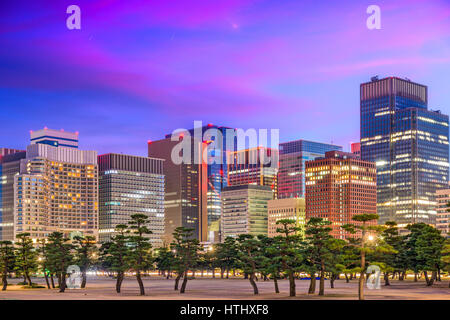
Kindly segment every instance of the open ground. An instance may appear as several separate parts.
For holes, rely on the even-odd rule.
[[[182,294],[174,290],[174,279],[167,280],[160,277],[146,277],[144,281],[146,296],[139,296],[139,289],[136,280],[131,277],[125,279],[122,286],[122,291],[119,295],[115,291],[115,280],[109,277],[88,277],[87,288],[83,289],[68,289],[63,293],[59,293],[57,289],[25,289],[17,284],[22,279],[10,279],[11,286],[5,291],[0,291],[0,300],[112,300],[129,299],[176,300],[182,299],[191,300],[226,300],[269,299],[273,300],[284,299],[297,299],[301,300],[322,299],[344,299],[351,300],[358,299],[357,280],[353,280],[348,283],[344,280],[336,280],[334,289],[330,289],[330,283],[326,280],[325,296],[307,295],[309,280],[296,280],[297,297],[289,297],[289,288],[287,280],[279,280],[280,294],[274,293],[274,286],[272,281],[257,281],[260,295],[253,295],[251,286],[248,280],[235,278],[225,279],[198,278],[188,281],[186,293]],[[365,300],[450,300],[450,292],[448,280],[437,282],[431,287],[426,287],[424,281],[415,282],[410,280],[402,281],[392,280],[390,286],[381,285],[381,289],[375,290],[365,289]],[[35,277],[34,282],[45,286],[44,279]]]

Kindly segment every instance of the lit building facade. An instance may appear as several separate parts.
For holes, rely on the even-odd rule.
[[[377,167],[377,210],[380,217],[379,223],[383,224],[387,221],[392,220],[397,222],[401,228],[410,223],[423,222],[429,224],[436,224],[436,190],[447,187],[448,183],[449,149],[448,141],[449,131],[449,117],[438,111],[428,110],[428,90],[426,86],[409,81],[393,77],[381,79],[374,77],[371,82],[361,84],[360,90],[361,104],[361,159],[368,161],[375,162]]]
[[[254,148],[232,152],[228,152],[227,156],[228,174],[228,182],[229,186],[252,185],[268,186],[272,189],[275,199],[277,192],[278,156],[278,150],[265,147],[258,147]]]
[[[46,143],[30,144],[26,152],[26,158],[20,161],[20,173],[14,176],[14,239],[17,234],[24,232],[30,232],[32,240],[45,239],[52,232],[60,232],[71,238],[75,233],[97,237],[98,227],[98,186],[97,155],[96,151],[84,151],[69,147],[54,147]]]
[[[173,239],[173,233],[177,227],[193,228],[195,237],[201,242],[206,242],[208,237],[207,202],[207,192],[208,188],[207,171],[207,164],[203,161],[201,156],[206,148],[206,144],[182,133],[179,136],[180,141],[172,141],[171,138],[148,142],[148,157],[164,159],[165,193],[165,226],[164,245],[169,245]],[[179,163],[175,163],[172,158],[172,152],[183,140],[191,150],[180,150],[179,154],[189,153],[191,157],[189,161]]]
[[[202,141],[207,144],[207,181],[208,185],[207,198],[208,241],[210,243],[220,242],[220,223],[222,202],[221,197],[222,189],[228,185],[227,177],[228,173],[228,168],[226,164],[226,159],[227,151],[236,151],[237,142],[236,139],[236,130],[232,128],[214,125],[215,124],[209,124],[187,131],[192,137],[201,136]],[[165,136],[170,139],[171,134]]]
[[[358,223],[352,220],[353,216],[359,214],[376,214],[376,168],[374,163],[357,159],[355,154],[336,151],[331,151],[326,153],[324,158],[319,158],[315,160],[306,162],[306,218],[317,217],[325,219],[332,222],[332,236],[339,239],[345,239],[353,236],[344,231],[340,226],[350,223]],[[371,224],[377,223],[374,220]]]
[[[301,228],[300,235],[304,236],[306,217],[306,213],[305,198],[286,198],[284,199],[280,199],[270,200],[268,203],[268,237],[274,237],[280,235],[276,230],[282,226],[276,224],[278,220],[286,219],[295,220],[295,227]]]
[[[115,234],[115,227],[120,224],[126,224],[130,221],[132,214],[145,214],[149,219],[149,223],[148,227],[153,234],[148,235],[154,248],[163,246],[164,228],[164,187],[163,160],[159,159],[119,154],[106,154],[98,156],[99,184],[99,242],[109,242]]]
[[[358,141],[358,143],[352,143],[351,146],[351,152],[356,155],[357,159],[361,159],[361,145]]]
[[[342,151],[342,147],[335,145],[303,140],[302,139],[279,144],[279,160],[278,183],[278,199],[289,198],[294,198],[305,197],[305,162],[319,157],[323,157],[327,151],[334,151],[332,150]]]
[[[437,209],[436,224],[436,228],[440,231],[443,236],[450,237],[450,215],[448,203],[450,202],[450,185],[444,189],[440,189],[436,191],[436,198],[437,204],[436,211]]]
[[[1,179],[0,184],[0,240],[6,240],[13,241],[14,239],[14,176],[20,172],[20,160],[26,158],[26,151],[4,148],[0,148],[0,175]]]
[[[241,234],[262,235],[267,235],[268,227],[268,201],[273,199],[273,192],[271,188],[267,186],[253,185],[240,185],[227,187],[223,189],[222,198],[222,202],[223,210],[221,224],[222,222],[222,241],[227,237],[233,237],[235,238]]]

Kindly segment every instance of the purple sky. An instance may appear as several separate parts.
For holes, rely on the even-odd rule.
[[[317,0],[313,1],[199,0],[136,1],[132,0],[74,0],[68,1],[42,0],[28,1],[0,1],[0,147],[24,148],[28,143],[29,131],[46,127],[71,131],[80,131],[80,148],[97,150],[101,153],[116,152],[145,155],[147,139],[156,140],[178,128],[192,128],[194,120],[239,128],[280,128],[280,141],[306,139],[339,144],[348,150],[350,141],[359,140],[359,84],[370,80],[372,75],[405,77],[429,86],[429,107],[450,114],[450,2],[446,0],[395,0],[381,1]],[[382,30],[368,30],[366,26],[366,8],[372,4],[381,6]],[[81,30],[67,30],[66,25],[66,7],[75,3],[81,7]]]

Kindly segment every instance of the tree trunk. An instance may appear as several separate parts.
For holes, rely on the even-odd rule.
[[[389,273],[385,272],[384,277],[385,282],[385,286],[389,286],[390,285],[389,278]]]
[[[349,283],[349,278],[347,273],[345,273],[346,283]]]
[[[5,291],[7,287],[7,275],[5,272],[2,277],[2,285],[3,283],[2,291]]]
[[[28,272],[26,272],[26,276],[27,282],[29,286],[32,286],[32,283],[31,278]]]
[[[364,287],[365,269],[365,255],[364,246],[363,249],[361,252],[361,269],[359,281],[359,285],[358,292],[359,300],[364,300]]]
[[[174,290],[176,290],[177,292],[178,288],[179,281],[182,275],[182,273],[178,273],[176,279],[175,278],[175,283]]]
[[[185,293],[185,291],[188,279],[188,272],[186,269],[186,272],[185,272],[182,284],[180,291],[181,294]]]
[[[278,283],[277,278],[278,277],[274,276],[274,281],[275,293],[280,293]]]
[[[296,296],[296,286],[293,272],[290,270],[288,275],[289,279],[289,295],[292,296]]]
[[[212,278],[215,278],[215,268],[213,268],[212,273]]]
[[[427,286],[431,286],[432,284],[432,279],[430,279],[429,280],[427,271],[424,271],[423,273],[425,278],[426,284]]]
[[[229,268],[227,268],[226,271],[226,279],[229,279]]]
[[[418,276],[416,271],[414,274],[414,282],[417,282],[418,280]]]
[[[65,293],[66,285],[66,276],[65,272],[63,272],[60,277],[61,278],[60,283],[60,288],[59,292],[63,293],[64,291]]]
[[[51,289],[48,277],[48,275],[45,271],[44,269],[44,275],[46,283],[48,289]]]
[[[121,292],[121,285],[123,280],[124,274],[123,276],[123,272],[119,272],[117,277],[116,286],[116,292],[119,293]]]
[[[136,275],[137,281],[139,285],[140,291],[140,295],[145,295],[145,291],[142,279],[141,280],[141,276],[140,271],[137,271]]]
[[[61,273],[58,273],[57,276],[58,283],[58,287],[61,287],[61,284],[62,280],[61,279],[62,277]]]
[[[51,272],[50,277],[51,283],[53,290],[55,287],[55,285],[53,275]]]
[[[337,276],[333,273],[331,273],[330,280],[330,287],[333,288],[334,288],[334,283],[337,278]]]
[[[312,273],[310,279],[310,284],[308,292],[308,294],[313,294],[315,293],[316,285],[316,280],[315,273]]]
[[[319,296],[323,296],[324,294],[324,280],[325,276],[324,265],[322,262],[320,273],[319,291]]]
[[[85,269],[82,273],[82,279],[81,288],[85,288],[86,287],[86,283],[87,279],[86,271]]]
[[[432,274],[430,279],[428,280],[427,281],[427,286],[431,286],[433,285],[437,275],[436,276],[437,272],[436,271],[432,271]]]
[[[254,273],[252,273],[251,275],[250,273],[249,280],[253,288],[254,292],[255,295],[259,294],[258,289],[258,288],[254,279],[255,277]]]

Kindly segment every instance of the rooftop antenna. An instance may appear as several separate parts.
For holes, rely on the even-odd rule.
[[[378,75],[374,75],[376,76],[371,77],[371,81],[374,82],[379,80],[379,76]]]

